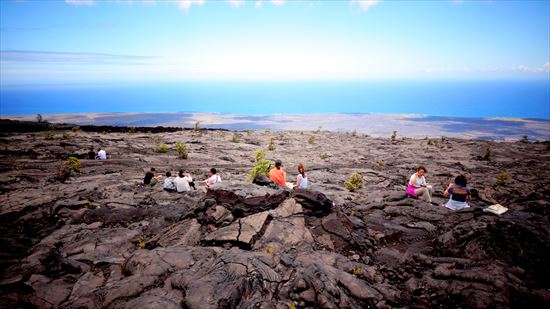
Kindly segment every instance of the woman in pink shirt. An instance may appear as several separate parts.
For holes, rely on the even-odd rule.
[[[217,171],[215,168],[211,168],[209,172],[209,177],[208,179],[204,181],[205,185],[205,188],[208,190],[209,187],[216,183],[222,182],[220,177],[221,176],[217,175]]]

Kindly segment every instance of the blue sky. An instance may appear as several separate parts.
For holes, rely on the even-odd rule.
[[[146,0],[89,0],[43,1],[1,0],[0,5],[0,76],[2,85],[52,83],[113,81],[234,80],[246,79],[263,80],[430,79],[550,79],[550,1],[329,1],[176,0],[172,1]]]

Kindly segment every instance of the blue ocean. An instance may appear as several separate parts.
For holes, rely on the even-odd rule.
[[[250,115],[255,114],[362,113],[391,114],[420,114],[434,116],[465,117],[505,117],[550,119],[550,80],[467,80],[424,81],[389,80],[385,81],[324,81],[306,82],[210,81],[131,83],[102,85],[2,86],[0,90],[0,115],[105,112],[212,112]]]

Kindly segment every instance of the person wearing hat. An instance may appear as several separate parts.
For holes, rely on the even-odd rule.
[[[281,168],[282,164],[283,163],[279,160],[275,160],[275,166],[274,168],[270,170],[269,174],[270,180],[283,186],[286,186],[286,172]]]

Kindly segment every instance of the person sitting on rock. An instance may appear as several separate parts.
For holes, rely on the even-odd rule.
[[[299,174],[298,174],[296,182],[294,186],[296,188],[303,188],[303,189],[307,188],[308,184],[308,180],[306,175],[304,165],[301,163],[297,166],[298,170]]]
[[[182,192],[191,191],[191,186],[195,190],[193,180],[190,174],[188,173],[184,173],[184,171],[180,170],[177,177],[173,181],[176,188],[177,192]]]
[[[172,192],[176,192],[176,187],[174,183],[174,177],[172,177],[172,175],[170,171],[166,172],[166,177],[164,181],[163,188],[165,191]]]
[[[98,150],[97,157],[100,160],[105,160],[107,159],[107,155],[105,150],[101,148]]]
[[[95,160],[96,156],[96,154],[93,147],[90,147],[90,151],[88,153],[88,159],[93,160]]]
[[[471,192],[467,185],[467,181],[466,176],[460,175],[455,178],[454,183],[450,183],[444,193],[444,196],[447,197],[450,195],[450,199],[444,206],[450,209],[455,210],[459,210],[465,208],[469,208],[470,206],[467,202],[472,202]]]
[[[276,160],[275,163],[275,167],[269,171],[269,174],[270,180],[282,186],[286,186],[286,172],[281,168],[282,164],[281,160]]]
[[[155,173],[155,168],[151,168],[145,175],[143,182],[145,185],[149,185],[153,186],[158,182],[156,181],[160,181],[161,178],[162,180],[162,176],[158,175],[159,176],[155,176],[154,171]]]
[[[217,175],[217,171],[215,168],[211,168],[209,172],[209,178],[206,180],[204,182],[206,190],[208,190],[213,184],[222,182],[222,181],[219,175]]]
[[[431,194],[432,186],[427,184],[425,178],[426,170],[424,166],[419,166],[416,172],[410,178],[406,191],[407,194],[415,198],[422,197],[426,202],[431,203],[432,201]]]

